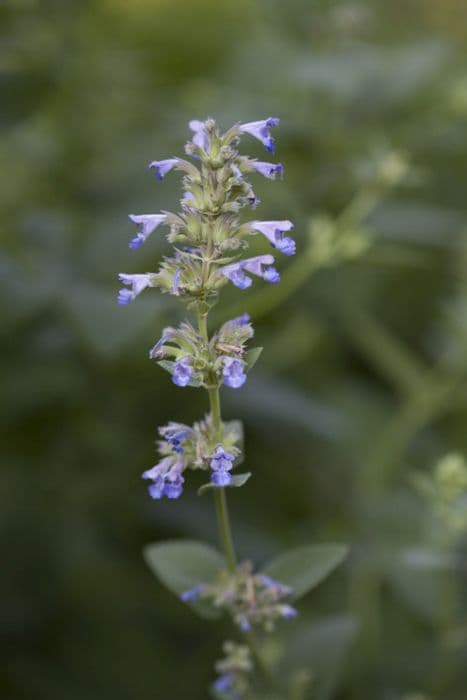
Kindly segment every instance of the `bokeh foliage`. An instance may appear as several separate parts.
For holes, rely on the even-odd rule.
[[[287,171],[283,186],[260,182],[258,218],[295,220],[299,250],[282,288],[225,294],[224,315],[250,309],[264,353],[244,391],[225,393],[226,414],[245,419],[248,469],[254,478],[230,499],[240,551],[261,563],[288,546],[339,539],[353,544],[348,564],[305,601],[302,617],[317,621],[292,646],[293,658],[309,659],[317,675],[319,698],[398,700],[413,691],[444,700],[463,700],[467,686],[466,538],[440,539],[436,516],[414,487],[412,474],[430,473],[438,459],[453,451],[467,454],[467,262],[466,233],[467,9],[455,0],[354,1],[266,0],[7,0],[0,5],[0,157],[2,333],[2,467],[0,475],[3,558],[0,594],[3,673],[0,692],[8,700],[203,698],[225,629],[210,632],[152,578],[140,555],[145,542],[179,536],[215,541],[214,516],[208,497],[198,498],[194,487],[177,503],[149,503],[139,474],[153,463],[155,427],[169,419],[191,421],[207,409],[195,390],[176,390],[146,355],[164,324],[180,312],[167,299],[149,292],[130,308],[116,307],[116,273],[146,271],[166,249],[156,235],[140,253],[130,254],[128,213],[166,209],[176,205],[176,176],[159,185],[145,170],[148,161],[180,153],[188,119],[214,115],[222,125],[279,115],[278,156]],[[311,220],[340,217],[358,192],[371,193],[380,153],[402,153],[411,165],[401,183],[384,194],[363,222],[371,243],[361,256],[316,271],[305,255]]]

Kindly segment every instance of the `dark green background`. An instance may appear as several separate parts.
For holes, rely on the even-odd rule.
[[[200,622],[152,577],[141,559],[141,547],[149,541],[188,536],[216,542],[214,511],[209,497],[197,498],[193,479],[180,502],[150,502],[139,474],[154,463],[155,427],[169,419],[191,421],[207,410],[202,391],[178,389],[146,355],[164,325],[181,318],[182,308],[150,291],[129,308],[116,306],[117,273],[153,270],[167,247],[157,235],[137,254],[127,250],[133,230],[126,215],[177,207],[178,175],[159,183],[146,170],[149,161],[182,153],[189,119],[214,116],[222,126],[279,115],[277,156],[286,169],[284,183],[257,180],[258,219],[293,218],[300,257],[311,218],[319,212],[337,215],[362,185],[360,173],[376,148],[395,148],[410,157],[413,169],[402,185],[391,191],[370,218],[374,245],[361,260],[310,275],[293,293],[269,301],[260,288],[225,293],[220,316],[251,309],[263,355],[245,389],[223,393],[226,418],[242,417],[246,428],[247,465],[255,477],[230,498],[239,552],[261,562],[290,545],[341,539],[353,545],[349,562],[302,604],[302,619],[324,619],[335,650],[341,630],[357,629],[334,697],[344,700],[399,700],[410,690],[426,691],[437,700],[465,700],[467,692],[467,648],[464,558],[457,572],[458,596],[446,576],[441,591],[431,569],[407,568],[407,549],[432,547],[434,522],[410,484],[413,470],[428,470],[449,450],[467,451],[467,370],[466,199],[467,151],[466,6],[453,0],[331,2],[295,0],[6,0],[0,6],[0,155],[2,335],[1,351],[2,463],[0,481],[2,533],[0,596],[2,672],[0,694],[6,700],[195,700],[204,698],[221,641],[230,630]],[[453,598],[454,643],[440,644],[440,621]],[[242,151],[263,159],[262,146],[245,137]],[[296,262],[281,258],[281,270]]]

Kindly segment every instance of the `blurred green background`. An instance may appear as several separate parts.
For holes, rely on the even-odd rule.
[[[151,271],[168,248],[157,235],[137,254],[127,249],[133,231],[126,214],[176,208],[180,178],[173,174],[160,184],[146,170],[149,161],[182,153],[189,119],[214,116],[222,126],[279,115],[277,159],[285,165],[285,183],[256,182],[258,218],[295,220],[298,257],[280,260],[284,286],[225,292],[218,319],[249,309],[264,353],[243,391],[224,391],[224,416],[245,420],[248,467],[255,477],[229,499],[240,553],[260,563],[286,546],[337,540],[351,543],[351,558],[301,606],[301,623],[316,621],[298,651],[321,679],[317,697],[344,700],[401,700],[416,692],[437,700],[466,700],[467,688],[466,542],[462,532],[452,535],[413,485],[413,474],[430,474],[437,460],[453,450],[467,454],[467,252],[466,237],[467,113],[467,5],[457,0],[315,0],[4,0],[0,7],[0,156],[2,335],[1,351],[2,467],[0,476],[2,557],[0,588],[2,664],[0,695],[7,700],[206,699],[214,659],[229,628],[201,622],[153,578],[140,557],[143,543],[173,537],[195,537],[216,543],[214,511],[209,497],[197,498],[193,479],[180,502],[150,502],[139,474],[153,464],[155,428],[168,420],[196,420],[207,409],[203,392],[176,387],[146,355],[164,325],[182,317],[183,310],[156,293],[146,293],[131,307],[116,306],[117,273]],[[337,218],[356,197],[368,210],[357,228],[368,244],[363,253],[319,267],[309,254],[311,222],[321,215]],[[410,162],[408,172],[392,187],[380,187],[378,169],[389,153]],[[241,151],[265,160],[261,145],[245,137]]]

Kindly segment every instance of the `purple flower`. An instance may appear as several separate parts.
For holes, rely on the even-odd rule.
[[[229,472],[232,469],[235,456],[225,451],[222,445],[218,445],[210,461],[210,465],[213,470],[211,477],[211,482],[220,487],[224,487],[231,483],[232,478]]]
[[[173,295],[179,296],[179,284],[182,273],[182,269],[181,268],[177,268],[174,274],[173,280],[172,291]]]
[[[123,288],[119,290],[118,297],[118,304],[123,305],[125,305],[131,302],[134,298],[132,292],[127,289]]]
[[[157,464],[150,469],[143,472],[142,477],[144,479],[149,479],[154,481],[161,477],[163,478],[173,464],[175,459],[171,456],[168,456],[163,459]]]
[[[164,484],[163,479],[159,479],[148,486],[148,491],[152,499],[157,500],[161,499],[164,494]]]
[[[252,209],[256,209],[259,204],[261,200],[257,197],[253,191],[249,191],[251,192],[247,195],[247,198],[248,202]]]
[[[180,598],[184,603],[192,602],[196,601],[199,597],[200,593],[204,590],[205,586],[202,584],[198,584],[198,585],[181,593]]]
[[[251,319],[248,313],[244,312],[242,315],[232,319],[231,323],[238,326],[244,326],[249,324]]]
[[[239,624],[240,627],[243,632],[249,632],[251,629],[251,625],[247,618],[244,617],[240,619]]]
[[[170,444],[173,451],[178,454],[184,454],[184,448],[180,445],[185,439],[187,435],[187,432],[180,432],[172,436],[166,436],[166,439]]]
[[[170,445],[172,449],[175,453],[182,454],[184,451],[182,444],[186,439],[188,435],[191,430],[187,428],[187,429],[180,428],[180,423],[175,425],[171,426],[170,425],[159,429],[161,435]]]
[[[140,248],[149,236],[158,226],[166,221],[166,215],[160,214],[156,214],[138,215],[130,214],[129,219],[135,223],[141,225],[141,228],[136,237],[131,240],[129,246],[132,249],[136,249]]]
[[[246,375],[244,372],[244,364],[242,360],[237,359],[230,357],[223,357],[223,383],[231,388],[238,388],[242,386],[246,380]]]
[[[212,473],[211,478],[212,483],[219,487],[223,487],[227,486],[231,483],[232,479],[230,473],[224,470],[217,470]]]
[[[277,164],[265,162],[255,161],[250,162],[251,167],[264,176],[269,179],[274,180],[276,176],[283,177],[283,167],[281,163]]]
[[[279,281],[280,277],[275,268],[271,267],[274,262],[274,257],[271,255],[263,255],[251,258],[228,265],[220,269],[221,274],[228,278],[234,285],[241,289],[245,289],[252,285],[252,280],[245,274],[244,270],[258,276],[269,282],[275,283]]]
[[[261,582],[265,587],[270,588],[274,588],[277,586],[278,582],[266,575],[263,574],[259,576]]]
[[[265,271],[263,270],[263,266],[271,266],[274,262],[274,256],[267,254],[265,255],[258,256],[244,260],[242,263],[244,269],[251,273],[264,278]]]
[[[173,383],[180,387],[184,387],[188,385],[190,381],[192,373],[192,358],[189,356],[185,356],[180,360],[175,363],[173,371],[172,379]]]
[[[160,499],[165,496],[170,499],[178,498],[182,494],[184,480],[182,473],[184,466],[184,462],[179,458],[170,456],[165,458],[149,470],[143,472],[142,478],[153,482],[148,488],[150,494],[153,499]]]
[[[235,459],[234,455],[225,451],[222,445],[218,445],[211,460],[210,465],[212,469],[216,470],[220,469],[225,470],[231,470]]]
[[[242,173],[236,164],[232,164],[231,167],[233,174],[234,172],[235,177],[241,180],[243,179],[243,175]]]
[[[276,592],[281,596],[290,595],[292,592],[292,588],[275,580],[268,576],[263,574],[259,574],[259,579],[263,586],[267,588],[271,589]]]
[[[118,296],[118,304],[127,304],[135,299],[137,295],[141,293],[146,287],[151,286],[151,282],[152,274],[131,274],[121,273],[119,275],[119,279],[123,284],[131,286],[132,290],[120,289]]]
[[[153,499],[160,499],[164,496],[165,476],[173,464],[173,457],[166,457],[153,467],[142,474],[142,478],[150,480],[153,482],[148,488],[150,494]]]
[[[179,498],[183,491],[183,487],[184,479],[179,470],[174,467],[178,466],[176,464],[169,473],[165,476],[164,494],[167,498],[171,499],[175,499]]]
[[[222,274],[226,277],[238,288],[243,290],[251,286],[252,281],[243,271],[243,267],[241,262],[226,266],[221,270]]]
[[[189,128],[195,133],[191,141],[202,150],[207,151],[209,147],[209,138],[206,127],[204,122],[197,120],[191,120],[189,123]]]
[[[191,212],[196,212],[196,211],[191,204],[196,203],[196,199],[192,192],[188,191],[185,191],[181,199],[181,204],[183,208]]]
[[[265,272],[263,277],[265,281],[266,281],[272,284],[276,284],[280,282],[280,275],[278,271],[273,267],[269,267]]]
[[[267,118],[269,119],[258,121],[238,125],[238,129],[242,132],[248,133],[262,142],[268,152],[274,153],[275,148],[274,144],[274,140],[271,136],[269,130],[271,128],[279,125],[280,121],[278,118]]]
[[[215,690],[222,693],[227,692],[232,689],[233,685],[234,677],[232,673],[227,673],[220,675],[213,684]]]
[[[162,180],[166,174],[174,168],[179,162],[179,158],[174,158],[158,161],[153,161],[149,164],[148,168],[154,170],[156,177],[160,180]]]
[[[295,254],[295,242],[289,237],[283,237],[284,232],[289,231],[293,229],[293,223],[288,220],[283,220],[281,221],[254,221],[250,222],[250,228],[263,234],[270,242],[272,246],[284,254],[289,256]]]
[[[283,605],[281,606],[280,607],[280,612],[281,616],[285,619],[291,619],[295,618],[298,614],[298,611],[293,607],[289,605]]]
[[[149,359],[158,359],[163,357],[163,352],[161,349],[163,345],[171,339],[172,335],[170,328],[165,328],[161,337],[151,349],[149,352]]]

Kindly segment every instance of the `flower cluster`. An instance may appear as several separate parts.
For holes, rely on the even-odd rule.
[[[156,465],[142,473],[142,477],[150,482],[148,489],[150,496],[154,499],[168,498],[176,500],[182,493],[185,479],[184,474],[188,469],[210,471],[210,483],[216,486],[228,486],[232,480],[231,470],[240,463],[241,445],[243,440],[241,422],[233,421],[224,423],[220,442],[209,414],[204,420],[197,422],[192,426],[174,422],[158,428],[161,439],[157,441],[157,448],[161,459]]]
[[[213,690],[217,697],[229,700],[238,700],[243,697],[249,686],[249,676],[254,668],[250,649],[245,645],[237,644],[230,641],[226,641],[223,646],[224,658],[216,662],[215,666],[216,670],[219,675],[213,684]]]
[[[247,366],[245,345],[254,334],[248,313],[225,323],[209,342],[189,323],[184,322],[177,328],[168,327],[163,330],[161,337],[149,352],[150,359],[156,359],[162,367],[171,373],[173,382],[180,387],[191,386],[207,388],[223,384],[231,388],[239,388],[245,382]]]
[[[227,611],[243,632],[248,632],[252,627],[256,626],[268,631],[272,630],[277,619],[291,619],[297,615],[297,610],[287,602],[292,592],[289,587],[261,573],[253,573],[252,563],[247,561],[240,564],[234,572],[222,572],[218,580],[210,584],[201,583],[195,587],[182,593],[181,598],[183,602],[192,602],[198,599],[209,600],[213,606]]]
[[[181,211],[177,214],[164,211],[152,214],[132,214],[128,217],[139,228],[129,245],[132,250],[138,250],[155,231],[163,227],[168,228],[168,240],[177,246],[172,256],[164,259],[157,273],[121,274],[119,279],[132,289],[122,289],[119,294],[119,304],[127,304],[148,287],[158,287],[164,292],[180,297],[191,306],[204,302],[210,304],[215,300],[221,287],[229,281],[242,290],[252,285],[251,274],[273,284],[279,282],[280,276],[274,265],[274,257],[270,254],[238,259],[238,252],[248,246],[248,238],[259,233],[267,239],[272,247],[285,255],[294,255],[296,242],[287,234],[294,228],[290,220],[268,221],[255,220],[241,223],[239,214],[244,206],[256,207],[259,202],[246,176],[257,173],[271,180],[283,175],[283,165],[252,159],[239,154],[237,146],[242,135],[248,134],[258,139],[270,153],[274,152],[274,141],[269,130],[278,125],[279,119],[271,118],[261,121],[235,125],[222,135],[213,119],[189,122],[194,137],[186,144],[185,151],[196,160],[196,165],[184,159],[175,157],[149,163],[149,167],[161,181],[172,169],[184,172]]]

